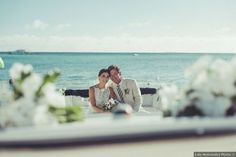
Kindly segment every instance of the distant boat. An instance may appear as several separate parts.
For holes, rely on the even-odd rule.
[[[132,55],[137,56],[140,54],[135,53]]]
[[[10,51],[7,53],[12,54],[29,54],[31,52],[29,52],[24,49],[19,49],[14,51]]]

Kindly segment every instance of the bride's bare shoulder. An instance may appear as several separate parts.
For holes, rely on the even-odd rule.
[[[97,88],[97,85],[92,85],[94,86],[90,86],[89,89],[90,90],[94,91],[94,88]]]

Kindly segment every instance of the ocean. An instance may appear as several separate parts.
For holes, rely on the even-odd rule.
[[[20,54],[14,54],[0,53],[0,58],[1,56],[5,63],[5,68],[0,70],[0,80],[6,81],[10,79],[9,72],[10,67],[16,62],[27,64],[31,64],[37,73],[44,74],[53,69],[56,68],[60,69],[61,75],[56,84],[57,88],[76,89],[86,89],[97,82],[98,71],[102,68],[106,68],[112,64],[116,64],[121,68],[122,76],[126,78],[136,79],[140,87],[150,87],[157,88],[163,84],[171,84],[173,83],[181,86],[187,81],[184,76],[184,71],[198,59],[202,56],[207,55],[227,60],[229,60],[235,55],[230,53],[224,54],[183,53],[70,53],[63,52],[65,53],[42,53]]]

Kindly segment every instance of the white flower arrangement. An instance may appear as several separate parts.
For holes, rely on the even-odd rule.
[[[161,106],[165,116],[205,116],[214,117],[231,116],[236,114],[236,58],[234,58],[230,61],[227,61],[220,59],[215,60],[209,57],[203,57],[194,63],[191,67],[186,70],[185,75],[189,81],[183,89],[179,89],[174,86],[164,86],[160,91],[161,102]]]
[[[12,90],[6,90],[0,93],[1,98],[0,103],[0,128],[10,127],[44,125],[52,125],[57,124],[60,122],[68,122],[82,119],[81,114],[81,108],[77,106],[73,108],[65,106],[64,98],[56,89],[54,82],[61,73],[57,70],[52,71],[42,77],[38,74],[33,72],[33,67],[30,65],[24,65],[19,63],[15,63],[10,70]]]
[[[102,109],[105,111],[112,111],[117,107],[118,103],[119,102],[115,100],[111,98],[112,99],[110,99],[105,103],[102,105]]]

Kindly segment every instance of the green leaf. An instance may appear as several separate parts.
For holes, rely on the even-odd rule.
[[[52,83],[56,81],[56,80],[60,75],[60,71],[58,69],[54,69],[54,70],[50,72],[44,76],[44,82],[47,83]]]
[[[36,92],[36,96],[39,97],[43,96],[42,89],[47,83],[51,83],[55,82],[60,75],[60,71],[57,69],[54,70],[45,75],[44,76],[43,81],[39,88]]]

